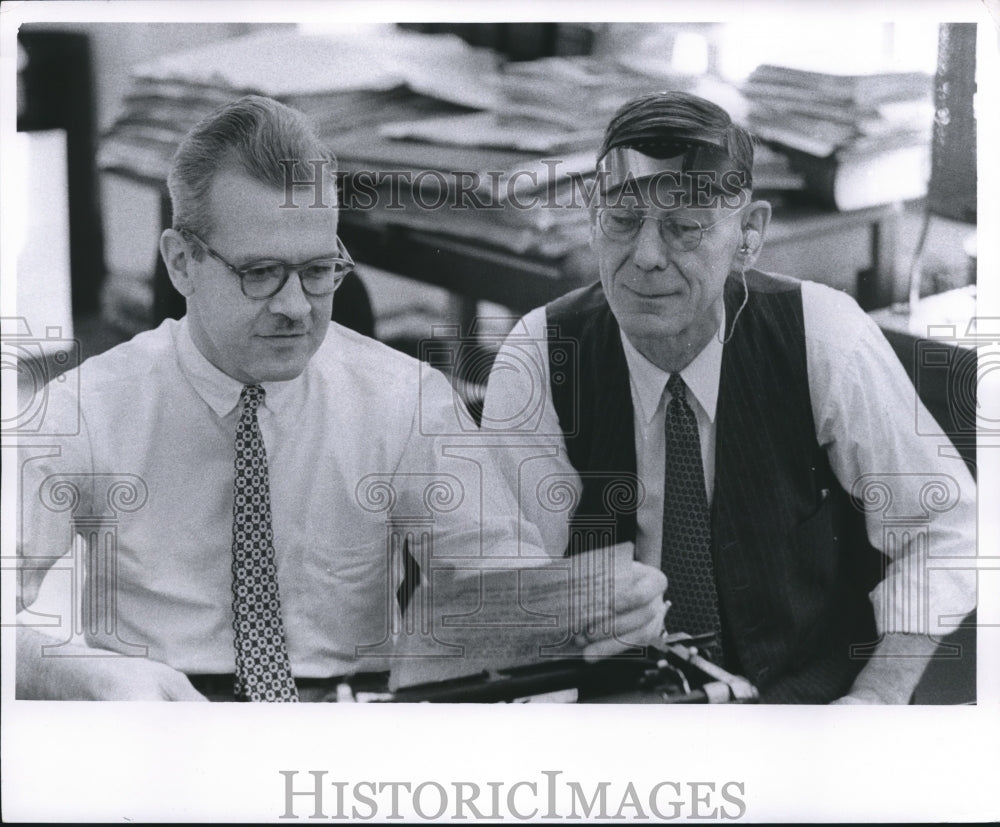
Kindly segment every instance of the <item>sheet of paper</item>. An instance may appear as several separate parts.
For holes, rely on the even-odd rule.
[[[632,547],[618,546],[559,559],[515,558],[484,558],[456,564],[450,561],[432,566],[426,585],[416,590],[398,637],[391,688],[472,675],[490,670],[580,656],[582,649],[573,642],[577,634],[615,635],[615,587],[631,577]]]

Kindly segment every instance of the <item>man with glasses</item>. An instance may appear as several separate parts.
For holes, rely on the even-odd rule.
[[[333,160],[300,114],[268,98],[250,96],[225,106],[194,127],[176,151],[169,178],[174,225],[162,233],[161,252],[174,287],[186,298],[186,314],[84,363],[76,374],[50,387],[47,413],[65,436],[54,450],[22,463],[19,605],[31,606],[46,571],[69,545],[71,531],[88,533],[82,514],[113,521],[113,536],[89,537],[83,598],[84,642],[56,642],[33,629],[30,614],[18,631],[17,692],[23,698],[295,701],[322,699],[334,694],[340,675],[387,670],[401,573],[388,556],[386,516],[434,517],[410,530],[415,538],[433,532],[435,555],[531,555],[530,533],[518,534],[502,483],[492,484],[489,462],[448,455],[440,435],[455,434],[453,395],[444,377],[412,359],[329,321],[337,288],[354,263],[338,236]],[[663,574],[636,563],[634,627],[653,625]],[[311,186],[297,204],[285,176],[297,166],[323,172],[321,207]]]
[[[748,676],[768,702],[906,703],[935,649],[939,618],[961,618],[974,607],[974,575],[926,560],[975,554],[975,486],[962,460],[938,456],[947,437],[913,434],[913,387],[882,334],[849,297],[819,284],[753,271],[767,231],[772,209],[752,195],[752,137],[715,104],[685,93],[666,92],[633,99],[619,110],[606,130],[597,165],[598,202],[591,207],[591,242],[601,280],[531,312],[516,325],[498,355],[488,388],[482,426],[522,444],[506,465],[524,517],[542,530],[546,545],[577,553],[595,544],[593,525],[604,524],[616,542],[634,542],[636,559],[662,569],[668,579],[666,633],[692,636],[726,670]],[[928,484],[948,488],[939,508],[929,510],[928,553],[910,533],[898,545],[868,498],[884,485],[899,508],[919,508]],[[574,506],[568,517],[543,492],[557,480],[574,489]],[[635,496],[623,507],[608,496],[612,486],[630,485]]]

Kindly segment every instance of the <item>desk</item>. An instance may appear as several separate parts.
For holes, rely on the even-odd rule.
[[[457,321],[463,332],[470,330],[479,301],[495,302],[521,314],[598,278],[596,264],[586,243],[586,229],[581,230],[581,246],[560,258],[518,253],[498,245],[404,226],[381,213],[343,211],[340,221],[340,234],[356,261],[448,290],[460,299]],[[822,282],[852,294],[865,309],[888,305],[891,301],[900,210],[898,205],[886,205],[843,213],[825,209],[806,202],[789,202],[775,209],[758,268]],[[153,324],[183,314],[183,301],[170,284],[163,262],[157,259],[154,287]],[[169,198],[164,183],[121,169],[105,170],[160,189],[162,226],[169,227],[171,218]],[[482,212],[482,221],[493,221],[489,212]]]
[[[362,215],[344,213],[341,218],[341,234],[356,260],[450,290],[474,303],[481,300],[495,302],[518,312],[527,311],[597,279],[596,263],[585,244],[562,259],[520,255],[497,247],[390,224],[375,224]],[[853,294],[865,309],[890,304],[899,218],[899,205],[886,205],[842,214],[803,203],[776,209],[758,268],[821,281]],[[462,322],[468,322],[475,313],[474,307],[465,307]]]
[[[976,477],[976,445],[978,421],[977,400],[978,360],[996,360],[995,334],[987,330],[979,337],[973,322],[976,310],[975,287],[970,286],[949,291],[922,299],[915,314],[905,307],[879,309],[870,314],[892,346],[914,384],[921,401],[950,439],[957,452]],[[915,421],[919,434],[922,427],[919,415]]]
[[[805,199],[795,200],[789,196],[784,204],[775,206],[762,252],[754,266],[758,269],[821,282],[851,294],[865,311],[892,304],[895,278],[895,264],[902,211],[900,203],[881,205],[848,212],[837,212],[817,206]]]

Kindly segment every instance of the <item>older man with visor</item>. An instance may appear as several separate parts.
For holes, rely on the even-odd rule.
[[[936,647],[943,617],[961,618],[975,606],[974,574],[929,560],[975,554],[975,484],[962,461],[940,455],[946,436],[913,432],[914,387],[880,331],[850,297],[825,286],[753,270],[769,226],[771,205],[752,196],[752,137],[714,103],[682,92],[666,92],[633,99],[619,110],[606,130],[597,165],[599,203],[591,207],[591,242],[601,280],[531,312],[516,324],[495,361],[484,408],[483,427],[538,447],[534,458],[511,454],[505,468],[526,520],[540,526],[547,546],[578,553],[594,541],[586,526],[610,520],[617,542],[634,542],[636,559],[662,569],[668,578],[666,631],[699,637],[715,661],[755,682],[764,701],[780,703],[907,703]],[[929,552],[912,536],[896,545],[875,510],[865,512],[858,493],[877,476],[898,503],[918,503],[927,481],[946,480],[950,501],[929,520]],[[569,520],[538,495],[545,480],[567,479],[577,494]],[[609,509],[608,485],[633,484],[634,506]]]

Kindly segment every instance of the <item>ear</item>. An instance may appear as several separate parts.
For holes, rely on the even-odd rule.
[[[771,217],[771,207],[768,201],[761,200],[751,202],[744,218],[742,225],[742,236],[737,255],[738,262],[743,270],[751,267],[759,255],[763,246],[765,236]]]
[[[188,244],[180,233],[172,229],[165,229],[161,235],[160,242],[160,252],[166,266],[172,284],[183,296],[188,297],[194,293],[195,286],[189,269],[192,261]]]
[[[589,240],[589,244],[592,252],[595,248],[598,230],[597,215],[597,207],[591,206],[589,209],[589,223],[590,227]]]

